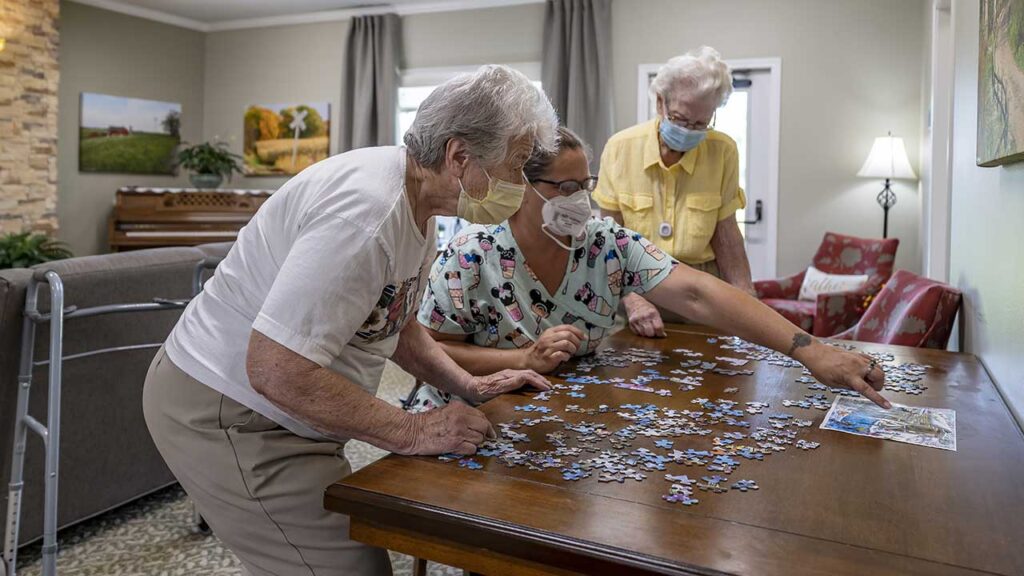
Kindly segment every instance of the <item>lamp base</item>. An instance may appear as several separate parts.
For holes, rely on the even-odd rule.
[[[884,214],[883,225],[883,238],[888,238],[888,217],[889,209],[896,204],[897,198],[891,187],[891,180],[887,178],[885,181],[884,187],[881,192],[877,195],[876,200],[883,209]]]

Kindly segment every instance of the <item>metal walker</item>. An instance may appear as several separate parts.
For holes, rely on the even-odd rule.
[[[162,343],[141,344],[99,349],[63,357],[62,349],[64,320],[120,313],[143,312],[185,308],[191,299],[172,299],[154,298],[151,302],[114,304],[83,308],[64,307],[64,285],[56,271],[41,269],[34,274],[27,289],[22,332],[14,438],[2,561],[0,565],[0,576],[16,576],[19,531],[27,432],[31,431],[39,435],[44,443],[45,455],[44,500],[44,521],[41,566],[42,576],[56,576],[57,538],[57,510],[62,365],[64,361],[103,354],[161,347]],[[45,425],[28,413],[33,368],[48,365],[48,401]],[[36,327],[48,323],[50,327],[49,360],[33,361]],[[192,281],[192,299],[201,291],[204,271],[215,269],[221,258],[206,258],[196,266]],[[49,287],[51,313],[39,312],[39,290],[45,282]]]

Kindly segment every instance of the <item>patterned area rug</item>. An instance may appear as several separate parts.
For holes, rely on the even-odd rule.
[[[173,486],[59,533],[58,574],[64,576],[237,576],[242,574],[240,562],[215,536],[199,532],[193,524],[191,504],[180,487]],[[383,376],[377,396],[396,405],[407,395],[413,384],[413,378],[390,362]],[[346,446],[346,453],[354,469],[358,469],[384,456],[386,452],[364,443],[353,441]],[[39,576],[40,545],[36,543],[20,549],[18,574],[24,576]],[[391,557],[395,576],[412,575],[412,557],[391,552]],[[462,575],[461,570],[431,563],[428,570],[431,575]]]

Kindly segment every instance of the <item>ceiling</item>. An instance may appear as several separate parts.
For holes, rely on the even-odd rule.
[[[131,15],[203,31],[211,31],[343,19],[362,13],[374,13],[393,11],[403,14],[459,10],[538,2],[542,0],[290,0],[286,2],[279,0],[71,0],[76,2]]]

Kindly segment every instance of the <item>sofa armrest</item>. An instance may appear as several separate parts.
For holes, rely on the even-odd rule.
[[[806,271],[803,271],[787,277],[776,279],[755,281],[754,284],[755,291],[759,299],[773,299],[796,300],[798,297]]]
[[[855,325],[837,334],[828,337],[833,340],[843,340],[847,341],[855,339],[854,335],[856,330],[856,323]]]
[[[857,323],[866,310],[866,303],[873,293],[869,290],[861,289],[861,290],[820,294],[817,296],[814,320],[813,335],[820,337],[831,337],[852,327]]]

